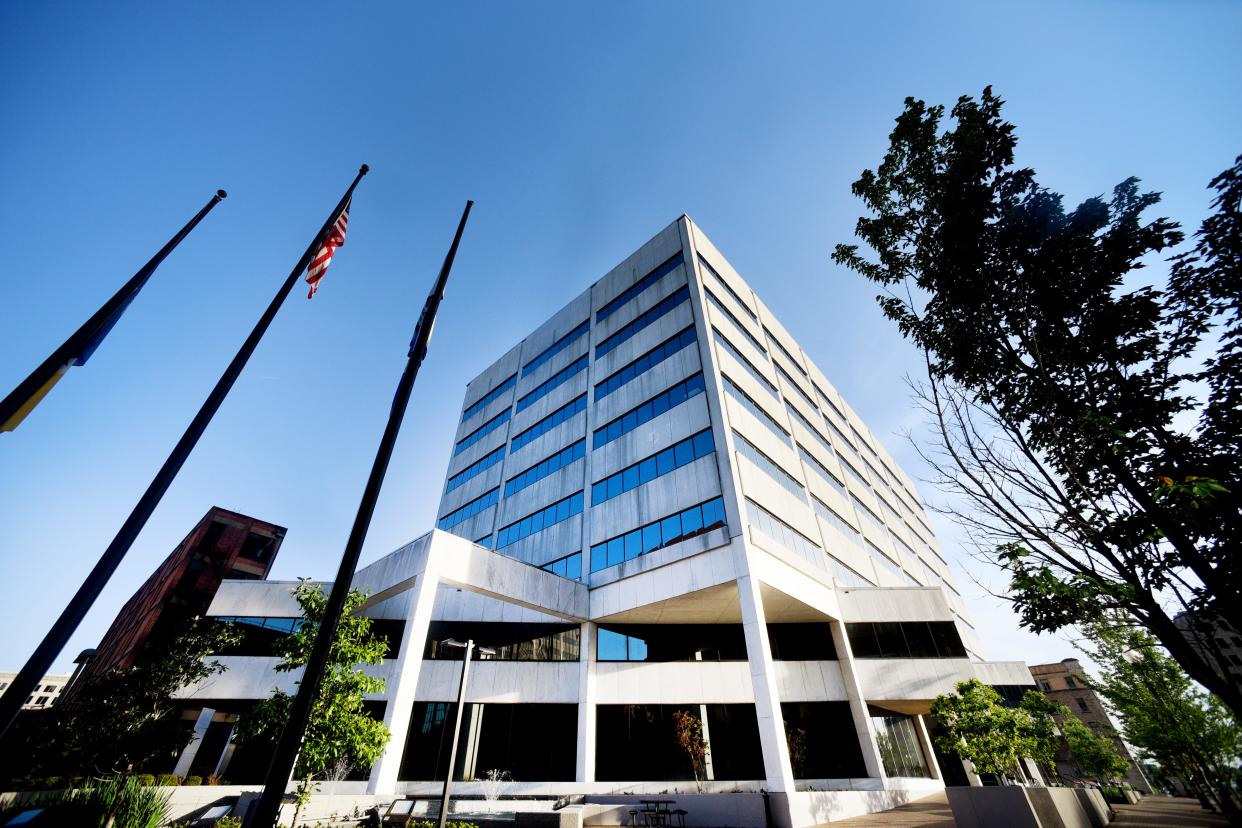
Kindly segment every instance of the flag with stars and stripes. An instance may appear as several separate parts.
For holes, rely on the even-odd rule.
[[[312,260],[306,273],[305,280],[310,287],[307,299],[313,298],[318,288],[319,283],[326,272],[332,260],[335,250],[344,244],[348,220],[350,205],[347,205],[337,218],[320,248]]]

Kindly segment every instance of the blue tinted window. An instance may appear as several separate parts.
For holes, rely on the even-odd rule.
[[[503,445],[448,479],[445,489],[446,493],[456,488],[502,460],[505,453],[505,448]]]
[[[454,452],[454,457],[476,443],[492,431],[507,423],[512,414],[511,409],[507,409],[484,424],[457,443]]]
[[[591,571],[598,571],[622,561],[631,559],[724,524],[723,499],[716,498],[706,503],[692,507],[594,546],[591,550]],[[618,541],[622,547],[620,552],[616,552]]]
[[[646,458],[616,473],[593,485],[592,505],[600,503],[692,462],[697,458],[695,451],[696,443],[704,445],[708,454],[712,449],[712,442],[709,430],[684,440],[652,457]]]
[[[703,525],[702,516],[702,510],[699,506],[688,510],[682,513],[681,530],[687,536],[691,536],[697,533],[701,530]]]
[[[563,500],[550,505],[501,529],[497,536],[496,549],[502,548],[581,512],[583,507],[583,494],[578,492]]]
[[[598,359],[617,347],[689,299],[689,289],[687,285],[682,287],[661,301],[613,334],[597,344],[595,350],[595,358]]]
[[[479,400],[474,403],[465,409],[463,413],[461,422],[464,422],[472,416],[480,411],[513,387],[518,376],[515,374],[505,380]]]
[[[437,523],[437,527],[441,529],[447,529],[472,517],[497,503],[499,498],[499,489],[494,489],[467,503],[455,510],[441,517]]]
[[[568,465],[574,461],[583,457],[585,452],[585,440],[579,440],[532,467],[525,470],[507,481],[505,488],[505,495],[509,496],[520,490]]]
[[[571,345],[587,333],[590,327],[590,323],[588,319],[580,324],[568,333],[558,339],[551,345],[524,365],[521,373],[523,377],[527,376],[556,355]]]
[[[517,401],[516,410],[520,412],[582,371],[586,369],[588,362],[586,354],[549,378],[522,397]]]
[[[643,277],[600,308],[596,315],[597,322],[607,317],[680,265],[684,260],[680,251]]]
[[[597,628],[597,661],[627,661],[627,636],[601,628]]]
[[[515,452],[538,437],[546,433],[575,415],[585,410],[586,406],[586,396],[585,394],[553,412],[522,432],[514,436],[511,444],[510,451]]]
[[[595,385],[595,397],[597,401],[606,396],[695,342],[696,337],[694,327],[690,326],[600,382]]]
[[[597,448],[610,442],[648,421],[662,412],[656,402],[663,399],[666,410],[703,391],[704,383],[701,373],[675,385],[630,411],[594,431],[593,438],[593,447]]]

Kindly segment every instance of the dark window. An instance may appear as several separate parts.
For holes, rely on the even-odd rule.
[[[578,661],[580,652],[580,628],[575,624],[466,622],[434,621],[430,624],[424,658],[436,660],[462,660],[465,651],[461,648],[440,646],[440,642],[451,638],[462,642],[473,640],[477,646],[496,650],[496,655],[475,655],[477,660],[522,661]]]
[[[506,769],[515,781],[572,781],[575,775],[577,704],[467,704],[462,719],[454,780],[471,780],[482,777],[491,769]],[[452,724],[456,716],[456,704],[449,702],[416,702],[413,707],[399,778],[408,781],[443,781],[447,772]]]
[[[817,660],[837,660],[830,623],[769,623],[767,627],[769,642],[774,660],[794,661]]]
[[[833,702],[781,703],[781,711],[795,779],[836,779],[864,777],[868,776],[849,702]]]
[[[764,774],[754,706],[748,704],[712,705],[601,705],[597,706],[596,779],[602,781],[658,780],[663,781],[692,780],[694,776],[688,757],[677,745],[674,718],[679,712],[699,719],[706,706],[708,739],[715,779],[720,780],[762,779]]]
[[[966,658],[966,652],[953,622],[890,622],[868,623],[847,623],[847,632],[855,658]]]
[[[1070,688],[1074,688],[1078,687],[1076,679],[1072,676],[1066,676],[1066,686]]]
[[[598,626],[597,649],[597,661],[639,661],[662,662],[685,661],[745,661],[747,657],[744,635],[741,625],[731,624],[610,624]]]
[[[1075,699],[1078,706],[1082,712],[1090,712],[1090,707],[1088,703],[1084,698],[1079,697]]]
[[[240,557],[247,559],[265,563],[271,560],[276,544],[276,539],[253,532],[248,534],[240,552]]]

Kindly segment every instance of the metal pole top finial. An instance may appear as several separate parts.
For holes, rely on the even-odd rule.
[[[364,163],[360,168],[360,174],[363,175],[367,174],[369,171],[369,165]]]
[[[227,192],[223,189],[218,189],[216,193],[216,197],[221,200],[227,198]]]

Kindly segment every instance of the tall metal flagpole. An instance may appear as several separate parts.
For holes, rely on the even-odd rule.
[[[421,364],[426,355],[439,306],[473,202],[467,201],[453,240],[435,284],[427,298],[417,323],[409,349],[405,368],[397,387],[386,426],[324,612],[315,643],[265,779],[264,793],[247,818],[247,825],[257,828],[266,828],[276,823],[281,802],[290,779],[325,669],[331,647],[401,424]]]
[[[81,355],[98,338],[104,335],[165,259],[219,202],[228,196],[221,188],[206,205],[72,335],[11,392],[0,403],[0,431],[13,429],[47,391],[70,362]]]
[[[131,513],[84,582],[0,700],[0,737],[11,726],[25,700],[40,681],[90,608],[146,523],[225,398],[289,293],[327,236],[340,212],[348,205],[354,190],[369,168],[364,164],[343,197],[315,237],[227,368]]]

